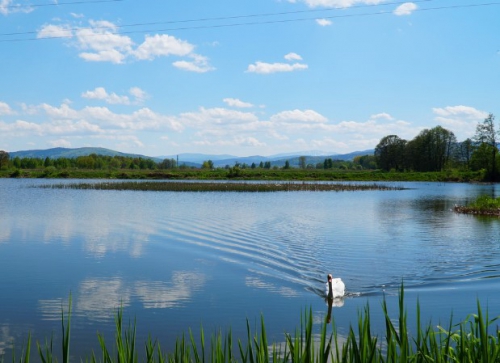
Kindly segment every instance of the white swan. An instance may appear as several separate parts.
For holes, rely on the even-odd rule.
[[[333,278],[329,273],[328,278],[328,282],[326,283],[325,290],[326,295],[329,299],[340,298],[338,297],[343,297],[345,293],[345,285],[341,279],[342,278]]]

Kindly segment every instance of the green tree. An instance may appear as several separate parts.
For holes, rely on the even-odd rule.
[[[300,156],[299,159],[299,168],[304,169],[306,169],[307,165],[306,160],[306,156]]]
[[[157,165],[161,169],[171,169],[176,168],[176,161],[172,158],[170,159],[165,159]]]
[[[392,169],[400,171],[404,170],[404,160],[405,148],[407,141],[398,137],[397,135],[389,135],[384,137],[383,137],[377,145],[374,153],[377,164],[379,168],[389,172]]]
[[[204,169],[211,169],[209,170],[213,169],[214,165],[212,160],[208,160],[203,162],[202,167]]]
[[[471,159],[475,148],[473,142],[470,138],[467,138],[467,139],[457,145],[456,152],[456,158],[459,163],[465,166],[466,169],[469,169],[471,165]]]
[[[414,139],[407,143],[406,148],[406,159],[410,168],[416,171],[442,171],[448,163],[452,155],[453,148],[456,144],[456,139],[454,133],[439,126],[433,127],[435,128],[422,130]]]
[[[286,160],[285,163],[284,167],[282,168],[286,169],[290,169],[290,165],[289,160]]]
[[[489,180],[495,180],[497,177],[496,156],[498,152],[498,141],[497,139],[498,133],[495,129],[495,125],[494,121],[495,119],[494,115],[490,113],[482,122],[478,123],[476,128],[476,132],[474,137],[475,141],[481,144],[485,144],[489,146],[488,150],[490,153],[489,162],[486,168],[488,175]]]
[[[8,152],[1,150],[0,151],[0,169],[2,169],[4,165],[7,166],[9,161],[9,157],[10,157]]]

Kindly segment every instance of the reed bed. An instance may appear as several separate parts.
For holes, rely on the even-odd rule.
[[[107,182],[85,183],[51,184],[42,185],[41,188],[65,189],[101,190],[158,191],[185,192],[283,192],[306,191],[355,191],[378,190],[400,190],[404,189],[403,187],[383,185],[375,183],[367,184],[341,183],[285,182],[255,182],[251,183],[243,182],[239,183],[229,182],[162,182],[140,181],[128,181],[126,182]]]
[[[461,206],[455,205],[453,209],[455,212],[463,214],[468,214],[488,216],[500,216],[500,198],[494,198],[484,195],[478,197],[475,201],[466,206]]]
[[[328,333],[326,320],[321,324],[319,336],[314,332],[312,311],[305,312],[301,317],[300,329],[292,334],[285,333],[285,344],[268,343],[264,319],[261,318],[260,329],[253,333],[247,319],[247,335],[245,340],[234,341],[230,330],[226,335],[219,331],[211,335],[210,339],[206,339],[202,328],[198,342],[189,330],[189,339],[184,336],[176,340],[173,352],[166,352],[162,350],[158,341],[148,338],[144,345],[143,358],[139,358],[136,339],[136,324],[130,324],[124,329],[122,310],[118,311],[115,320],[116,329],[114,345],[111,349],[107,346],[102,335],[98,333],[98,338],[102,352],[98,358],[94,352],[87,359],[79,358],[80,362],[95,363],[270,363],[381,363],[409,362],[413,363],[436,362],[468,362],[491,363],[500,362],[500,331],[498,325],[493,326],[497,318],[489,320],[488,313],[483,314],[479,300],[476,314],[472,314],[459,324],[453,324],[451,318],[448,326],[435,328],[430,324],[424,327],[420,321],[420,307],[417,302],[417,331],[412,334],[407,327],[407,313],[404,304],[404,288],[401,287],[399,295],[399,317],[395,320],[391,319],[385,299],[382,306],[385,317],[386,332],[384,338],[373,335],[370,325],[370,312],[368,304],[358,315],[357,329],[351,326],[347,335],[341,344],[334,321],[332,323],[332,332]],[[65,324],[63,315],[62,363],[70,363],[70,311]],[[54,354],[52,340],[41,345],[37,342],[40,361],[44,363],[54,363],[58,361]],[[12,363],[30,363],[30,335],[19,359],[13,356]]]

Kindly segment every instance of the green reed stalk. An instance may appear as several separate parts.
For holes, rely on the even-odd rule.
[[[209,357],[205,353],[205,335],[201,327],[200,347],[196,344],[193,333],[189,330],[189,340],[184,335],[176,341],[174,351],[168,355],[163,353],[158,342],[149,337],[144,346],[146,363],[205,363],[206,358],[211,363],[397,363],[403,362],[416,363],[436,363],[461,362],[500,363],[500,331],[497,325],[495,333],[490,334],[489,329],[499,317],[489,320],[488,313],[484,314],[478,300],[477,305],[477,314],[472,314],[459,324],[453,325],[453,314],[446,328],[439,326],[435,330],[430,323],[424,328],[421,323],[420,304],[417,300],[417,330],[413,338],[408,330],[407,319],[407,312],[404,305],[404,288],[402,284],[399,294],[399,315],[396,323],[391,320],[385,298],[382,304],[386,327],[385,338],[378,346],[378,337],[372,334],[370,323],[370,310],[368,305],[358,314],[357,331],[351,326],[345,342],[340,345],[334,321],[332,324],[332,333],[328,336],[326,319],[321,326],[319,340],[314,336],[312,308],[301,314],[300,327],[293,335],[285,333],[285,347],[269,343],[263,317],[261,316],[260,327],[254,335],[247,319],[247,335],[246,344],[238,339],[239,357],[233,354],[233,338],[231,330],[226,334],[219,331],[211,335],[211,343]],[[114,356],[110,354],[102,334],[97,334],[102,351],[102,359],[98,360],[93,352],[86,362],[95,363],[138,363],[138,354],[136,348],[136,323],[130,324],[127,329],[123,330],[123,309],[116,313],[115,323],[116,329],[115,337]],[[67,319],[62,313],[63,345],[63,363],[69,363],[71,298]],[[37,342],[41,363],[58,363],[53,354],[53,339],[41,345]],[[13,352],[12,363],[29,363],[31,342],[30,334],[18,362]]]

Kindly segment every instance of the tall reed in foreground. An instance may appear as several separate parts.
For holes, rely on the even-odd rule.
[[[247,319],[247,335],[245,341],[237,340],[238,354],[235,354],[232,332],[224,333],[219,331],[211,335],[209,340],[205,339],[205,333],[201,327],[199,342],[195,340],[194,335],[190,329],[188,339],[183,335],[176,340],[173,352],[165,353],[161,348],[159,342],[149,337],[144,346],[144,354],[140,359],[136,344],[136,321],[124,329],[122,308],[118,311],[115,318],[116,331],[112,351],[108,346],[102,334],[97,334],[102,353],[99,360],[93,351],[85,362],[94,363],[250,363],[387,363],[403,362],[416,363],[433,362],[437,363],[460,362],[500,363],[500,331],[497,325],[494,333],[488,332],[498,317],[490,320],[487,313],[483,314],[479,301],[477,303],[477,314],[471,314],[463,322],[453,325],[451,315],[449,324],[446,329],[441,326],[434,328],[430,323],[423,328],[420,319],[420,304],[417,302],[416,331],[412,333],[408,330],[407,313],[404,304],[404,289],[401,285],[398,303],[399,316],[395,321],[391,318],[385,297],[382,304],[385,321],[385,340],[372,333],[369,304],[358,315],[357,330],[351,326],[346,337],[339,337],[334,320],[331,325],[333,332],[327,333],[328,323],[325,321],[321,324],[319,334],[314,334],[313,315],[312,309],[301,314],[300,327],[294,334],[285,333],[285,344],[269,343],[263,316],[260,321],[260,329],[253,333]],[[69,363],[71,298],[66,322],[62,313],[62,363]],[[42,346],[37,342],[39,356],[42,363],[56,363],[51,339]],[[13,363],[29,363],[30,357],[31,333],[18,361],[13,354]],[[208,340],[211,346],[206,346]]]

